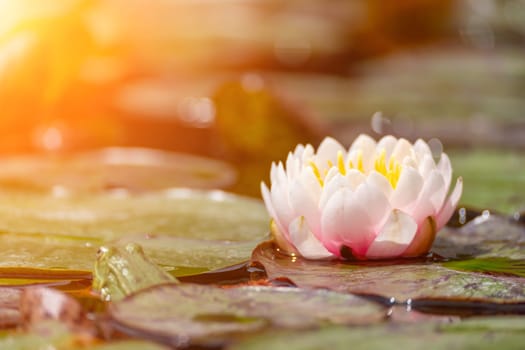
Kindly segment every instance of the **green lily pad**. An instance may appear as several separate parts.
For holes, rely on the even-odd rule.
[[[302,349],[348,349],[350,343],[352,348],[363,349],[382,349],[386,348],[412,350],[423,348],[437,350],[462,349],[522,349],[525,341],[525,319],[513,317],[494,317],[482,319],[476,318],[449,324],[425,323],[418,325],[403,325],[390,323],[365,327],[328,327],[316,330],[300,331],[287,331],[271,333],[266,333],[246,339],[229,348],[230,349],[256,350],[261,349],[284,349],[289,350]]]
[[[525,226],[508,218],[485,213],[463,226],[455,229],[449,228],[443,229],[438,236],[432,249],[435,253],[448,259],[442,265],[448,268],[464,271],[482,272],[494,275],[501,275],[525,277]]]
[[[525,154],[509,151],[499,151],[478,149],[467,151],[455,151],[450,154],[455,174],[460,174],[464,180],[464,190],[460,204],[483,209],[493,209],[510,214],[521,211],[525,209]]]
[[[516,260],[521,260],[525,259],[525,225],[520,224],[508,218],[495,215],[491,215],[486,212],[485,214],[476,218],[460,228],[444,228],[437,236],[432,249],[436,253],[449,259],[482,258],[506,258]]]
[[[305,290],[283,287],[246,287],[225,289],[212,286],[191,284],[159,285],[139,292],[109,306],[109,312],[119,330],[132,334],[155,338],[173,345],[199,344],[204,345],[219,345],[224,343],[228,338],[240,333],[249,333],[269,328],[304,329],[326,324],[370,324],[382,321],[386,316],[386,309],[380,305],[349,294],[344,294],[323,290]]]
[[[491,303],[525,303],[525,279],[514,277],[485,275],[480,273],[456,271],[431,262],[407,259],[395,261],[354,263],[350,262],[318,261],[310,261],[299,258],[285,256],[274,249],[273,243],[267,242],[257,246],[251,260],[261,262],[270,278],[286,277],[292,280],[298,287],[317,287],[328,288],[336,291],[379,296],[386,298],[394,298],[398,301],[403,302],[415,299],[433,299],[455,301],[484,302]]]
[[[0,187],[26,190],[51,191],[90,192],[102,191],[121,188],[136,192],[164,189],[174,187],[186,187],[207,189],[224,188],[234,184],[236,177],[236,172],[234,168],[226,163],[220,161],[207,158],[144,148],[120,148],[114,147],[89,152],[79,153],[68,156],[17,156],[0,158]]]
[[[204,271],[236,264],[248,260],[252,250],[259,242],[267,238],[268,217],[265,209],[260,201],[244,197],[232,195],[219,191],[201,191],[185,189],[173,189],[168,191],[139,194],[120,193],[116,194],[102,193],[90,195],[72,195],[61,197],[23,192],[4,191],[0,197],[0,251],[2,255],[1,268],[28,268],[91,271],[96,257],[96,252],[101,245],[108,244],[124,245],[135,241],[144,246],[145,252],[154,262],[172,270],[173,275],[186,274],[190,271]],[[188,243],[195,245],[195,250],[190,247]]]

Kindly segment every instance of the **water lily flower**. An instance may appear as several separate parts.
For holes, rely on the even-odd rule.
[[[272,233],[279,248],[292,255],[300,255],[308,259],[324,259],[335,258],[380,259],[421,256],[429,252],[436,234],[450,219],[461,196],[463,184],[460,176],[452,193],[447,197],[452,177],[451,163],[447,155],[442,153],[437,164],[427,143],[419,139],[413,144],[402,138],[398,139],[392,136],[385,136],[377,142],[369,136],[362,134],[356,139],[348,150],[331,137],[325,138],[317,150],[310,145],[299,145],[288,155],[285,166],[280,162],[271,166],[271,189],[261,182],[262,196],[272,220]]]

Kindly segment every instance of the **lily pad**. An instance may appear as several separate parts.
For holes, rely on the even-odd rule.
[[[120,301],[110,304],[109,311],[119,330],[132,334],[154,338],[173,345],[188,345],[192,344],[211,345],[220,345],[235,334],[258,331],[269,328],[303,329],[328,324],[372,324],[382,321],[386,316],[386,309],[379,304],[348,294],[344,294],[323,290],[303,290],[287,287],[246,287],[226,289],[211,286],[191,284],[172,284],[153,287],[134,294]]]
[[[462,204],[483,209],[493,209],[510,214],[521,211],[525,209],[525,154],[509,151],[499,151],[479,149],[474,151],[457,151],[450,154],[455,173],[463,177],[465,186],[461,201]]]
[[[257,350],[261,349],[284,349],[289,350],[302,349],[348,349],[350,343],[353,348],[362,349],[383,349],[387,348],[411,350],[426,348],[438,350],[461,349],[522,349],[525,341],[525,319],[511,317],[497,318],[471,319],[456,323],[445,324],[425,323],[418,325],[402,325],[390,323],[365,327],[328,327],[323,329],[303,331],[288,331],[273,333],[264,333],[255,337],[247,338],[229,349]]]
[[[265,242],[255,249],[252,260],[262,263],[267,273],[269,278],[287,277],[300,287],[318,287],[327,288],[341,292],[380,296],[388,299],[393,298],[400,302],[405,302],[415,299],[433,299],[455,301],[483,302],[492,303],[525,303],[525,279],[514,277],[485,275],[480,273],[456,271],[428,261],[414,260],[407,260],[357,263],[328,261],[324,262],[314,262],[295,257],[286,256],[278,252],[272,242]]]
[[[509,218],[491,214],[487,211],[460,228],[445,228],[438,234],[432,249],[435,253],[450,259],[481,258],[504,258],[516,260],[521,260],[525,259],[525,225],[519,223]]]
[[[121,148],[116,147],[64,156],[17,156],[0,158],[0,187],[26,190],[51,191],[92,192],[121,188],[136,192],[164,189],[174,187],[186,187],[207,189],[224,188],[234,184],[236,177],[236,171],[232,166],[218,160],[183,154],[144,148]]]
[[[91,271],[99,246],[114,242],[119,246],[136,241],[144,247],[146,253],[154,262],[172,270],[175,276],[179,273],[186,274],[190,271],[204,271],[236,264],[247,260],[257,243],[267,238],[268,217],[265,209],[260,201],[219,191],[201,191],[185,189],[173,189],[165,191],[140,194],[118,193],[105,193],[59,197],[35,193],[4,191],[0,197],[0,250],[2,257],[0,268],[29,268]],[[196,245],[196,249],[186,246],[189,242]]]
[[[11,333],[0,337],[0,348],[4,349],[17,350],[51,349],[70,350],[80,349],[89,350],[165,350],[168,349],[160,345],[145,341],[137,340],[133,340],[117,341],[109,343],[101,343],[99,339],[88,337],[82,333],[76,333],[69,331],[65,325],[56,321],[46,321],[36,325],[26,333]]]

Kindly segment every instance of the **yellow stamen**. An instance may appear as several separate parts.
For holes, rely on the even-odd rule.
[[[321,176],[321,174],[318,167],[317,166],[313,161],[309,161],[309,164],[312,169],[314,173],[314,174],[319,182],[322,187],[324,184],[323,179]]]
[[[391,186],[395,189],[399,180],[400,175],[402,168],[401,164],[394,158],[390,158],[389,163],[387,169],[386,162],[386,151],[383,149],[378,157],[375,161],[375,170],[381,174],[390,182]]]
[[[363,158],[363,152],[360,150],[359,149],[357,156],[357,168],[360,172],[364,173]]]
[[[343,154],[340,150],[337,155],[337,158],[338,168],[340,172],[343,176],[346,175],[346,170],[344,164]]]
[[[378,158],[376,158],[375,163],[375,170],[380,173],[386,176],[387,172],[386,165],[386,151],[383,149],[380,154]]]

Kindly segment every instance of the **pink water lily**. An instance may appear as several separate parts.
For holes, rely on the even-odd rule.
[[[462,179],[458,178],[455,188],[447,199],[452,177],[451,163],[447,155],[442,153],[437,164],[427,143],[419,139],[413,144],[404,139],[386,135],[377,142],[368,135],[360,135],[347,151],[339,142],[329,137],[325,138],[316,152],[311,145],[298,145],[288,156],[285,166],[280,162],[271,166],[271,189],[261,182],[261,189],[264,201],[272,220],[272,234],[280,248],[290,254],[298,254],[308,259],[321,259],[354,257],[358,259],[379,259],[420,256],[427,253],[430,249],[436,234],[447,222],[453,214],[462,193]]]

